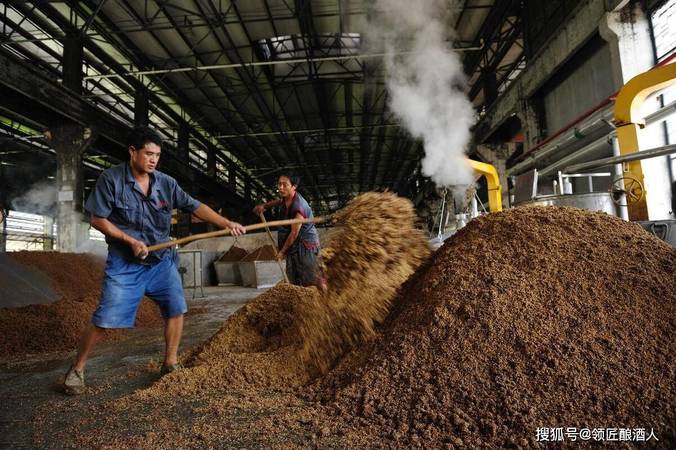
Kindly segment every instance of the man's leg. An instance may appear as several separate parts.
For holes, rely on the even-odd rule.
[[[106,264],[101,296],[97,308],[93,314],[91,323],[86,327],[81,336],[78,345],[78,352],[74,363],[66,374],[63,385],[66,394],[79,394],[85,389],[84,370],[89,355],[108,328],[129,328],[133,327],[135,316],[144,288],[142,281],[142,275],[146,269],[142,266],[127,263],[120,257],[113,255],[109,255]]]
[[[75,362],[68,371],[65,376],[63,383],[63,388],[65,393],[71,395],[76,395],[82,393],[85,387],[84,369],[89,355],[104,333],[104,330],[90,323],[82,333],[78,346],[78,351]]]
[[[172,258],[166,258],[151,269],[151,276],[145,294],[158,304],[165,322],[165,352],[162,373],[167,373],[181,367],[175,367],[178,363],[178,351],[183,329],[184,315],[187,311],[187,306],[180,277],[175,263]]]
[[[78,346],[78,351],[76,360],[73,366],[74,370],[83,371],[84,369],[89,355],[103,335],[105,330],[92,324],[89,324],[85,329],[81,335]]]
[[[178,350],[182,334],[184,318],[183,313],[181,315],[165,319],[165,353],[163,366],[168,367],[178,363]]]

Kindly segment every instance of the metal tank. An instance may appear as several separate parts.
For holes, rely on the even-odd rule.
[[[582,208],[597,211],[601,211],[611,215],[618,216],[617,208],[613,201],[609,192],[595,192],[593,193],[572,194],[558,195],[549,195],[541,196],[529,201],[519,203],[515,206],[562,206]]]

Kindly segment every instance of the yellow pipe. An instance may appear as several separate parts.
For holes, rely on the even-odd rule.
[[[477,172],[486,177],[488,186],[488,202],[491,212],[497,212],[502,210],[502,198],[501,187],[498,174],[496,168],[492,165],[474,160],[468,159],[471,167]]]
[[[614,109],[614,122],[617,128],[617,136],[621,156],[639,151],[638,131],[645,126],[640,115],[640,108],[649,95],[672,84],[676,83],[676,64],[671,63],[651,70],[638,75],[627,82],[621,89],[616,97]],[[630,220],[648,220],[648,214],[646,197],[645,194],[641,200],[628,206]],[[630,175],[645,185],[640,161],[633,161],[624,164]]]

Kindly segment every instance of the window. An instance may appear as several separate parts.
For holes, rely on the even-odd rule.
[[[652,12],[650,17],[652,29],[652,36],[656,60],[660,62],[672,55],[676,49],[676,29],[673,25],[676,20],[676,0],[668,0]]]

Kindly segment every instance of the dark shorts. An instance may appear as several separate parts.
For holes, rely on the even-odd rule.
[[[303,245],[299,245],[296,251],[286,256],[286,272],[290,283],[296,285],[309,286],[316,285],[320,275],[318,269],[318,263],[320,248],[307,248]]]
[[[102,328],[129,328],[133,327],[137,311],[142,298],[145,294],[157,304],[163,317],[168,318],[181,315],[188,311],[180,277],[173,257],[166,257],[156,264],[147,265],[126,261],[123,257],[109,252],[106,264],[101,296],[98,306],[92,317],[92,323],[96,326]]]

